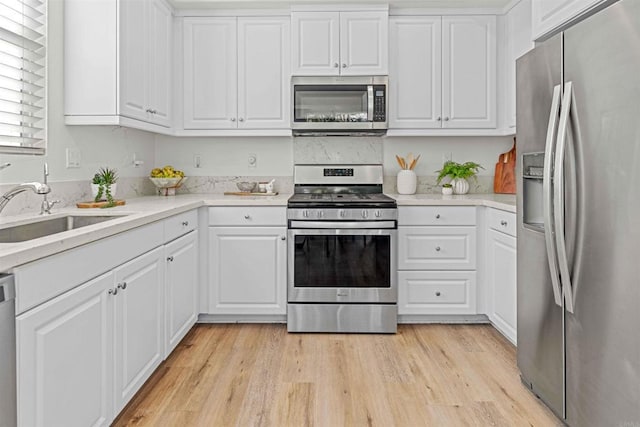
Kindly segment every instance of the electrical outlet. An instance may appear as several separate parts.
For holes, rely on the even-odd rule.
[[[253,153],[250,153],[248,156],[248,167],[251,168],[256,168],[257,166],[257,155]]]
[[[80,168],[81,158],[81,154],[79,149],[73,148],[66,148],[66,168]]]
[[[194,168],[201,168],[201,155],[197,154],[195,154],[193,158],[194,162]]]

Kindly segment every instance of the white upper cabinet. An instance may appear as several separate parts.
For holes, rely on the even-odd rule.
[[[293,37],[292,36],[293,68],[292,75],[388,75],[388,11],[360,11],[330,12],[302,11],[292,13]]]
[[[248,18],[184,18],[184,63],[183,72],[184,84],[183,129],[284,129],[290,127],[289,111],[290,23],[288,18],[274,17]]]
[[[237,56],[236,43],[237,28],[236,18],[187,18],[184,22],[184,129],[232,129],[237,127]]]
[[[172,49],[173,42],[172,27],[173,22],[172,11],[164,0],[123,1],[109,0],[99,1],[69,0],[65,2],[64,53],[65,83],[65,123],[70,124],[99,125],[122,125],[169,134],[171,125]]]
[[[587,11],[605,0],[535,0],[531,2],[532,10],[532,38],[535,40],[540,39]]]
[[[442,18],[442,49],[443,128],[495,128],[497,123],[496,112],[496,16],[450,16]]]
[[[455,129],[491,129],[497,126],[496,53],[496,16],[467,16],[417,17],[395,17],[391,19],[390,124],[389,128],[430,129],[450,128]]]
[[[441,17],[395,17],[390,20],[390,37],[392,49],[390,51],[389,106],[389,122],[392,127],[401,128],[440,128],[442,92],[441,79]]]

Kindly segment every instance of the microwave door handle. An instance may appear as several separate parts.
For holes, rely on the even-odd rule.
[[[367,88],[367,121],[369,122],[373,122],[374,108],[374,89],[373,85],[368,85]]]

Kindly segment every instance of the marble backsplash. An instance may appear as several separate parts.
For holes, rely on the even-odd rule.
[[[383,163],[383,143],[380,137],[295,137],[293,145],[293,158],[295,164],[338,164],[342,163],[351,164],[379,164]]]
[[[442,186],[437,184],[437,176],[417,176],[417,193],[428,194],[440,194]],[[484,194],[493,192],[493,177],[489,176],[477,176],[476,179],[470,179],[468,180],[470,187],[469,193]],[[397,193],[396,183],[398,178],[394,175],[384,176],[383,191],[386,193]]]

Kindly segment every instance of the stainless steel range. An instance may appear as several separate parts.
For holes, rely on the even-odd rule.
[[[332,332],[395,333],[397,328],[397,254],[397,206],[395,200],[382,193],[383,165],[296,165],[294,169],[294,195],[288,200],[288,332]]]

